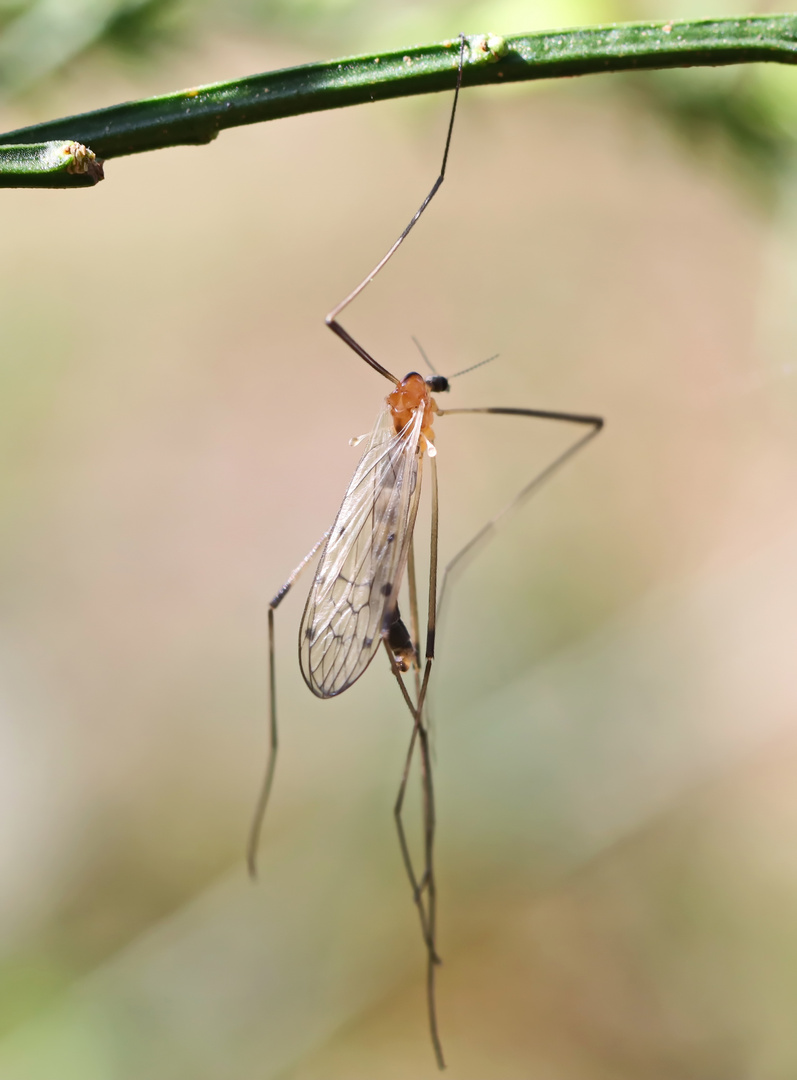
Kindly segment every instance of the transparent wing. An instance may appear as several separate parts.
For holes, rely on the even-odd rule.
[[[418,409],[403,430],[396,435],[390,410],[387,405],[376,423],[367,448],[356,469],[322,555],[306,605],[300,629],[299,650],[301,671],[310,689],[319,697],[333,697],[348,688],[365,670],[379,647],[386,614],[394,608],[406,561],[420,493],[420,439],[424,410]]]

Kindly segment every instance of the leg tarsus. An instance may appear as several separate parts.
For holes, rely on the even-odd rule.
[[[329,536],[331,530],[327,530],[294,570],[269,604],[268,615],[269,689],[269,722],[270,740],[265,772],[258,796],[249,831],[246,850],[246,862],[249,875],[252,880],[257,879],[257,854],[262,827],[272,788],[275,770],[278,747],[274,629],[274,613],[296,580]]]

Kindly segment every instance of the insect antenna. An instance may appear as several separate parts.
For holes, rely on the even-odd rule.
[[[471,372],[489,363],[498,358],[499,354],[495,354],[463,369],[447,377],[450,380]]]
[[[427,366],[433,375],[437,376],[439,373],[430,360],[427,354],[417,338],[413,335],[411,339],[417,348]]]
[[[412,339],[426,364],[432,373],[432,377],[426,380],[428,386],[434,392],[442,392],[447,391],[451,380],[475,370],[496,359],[499,354],[492,355],[449,376],[441,376],[430,360],[427,354],[416,337],[412,335]]]

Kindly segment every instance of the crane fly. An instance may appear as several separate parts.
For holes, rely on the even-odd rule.
[[[274,629],[274,613],[303,570],[323,547],[299,629],[299,663],[305,683],[318,698],[333,698],[359,680],[382,646],[413,723],[394,811],[401,854],[419,916],[426,957],[426,996],[430,1035],[438,1067],[445,1067],[436,1014],[435,969],[440,963],[436,942],[437,903],[434,864],[435,809],[426,702],[435,652],[435,629],[447,582],[489,535],[501,519],[518,506],[601,430],[604,420],[595,416],[516,407],[440,408],[433,395],[449,391],[450,379],[436,373],[421,349],[432,374],[425,378],[414,370],[400,380],[379,363],[337,320],[341,313],[378,274],[410,233],[444,181],[467,49],[474,50],[474,43],[461,34],[455,89],[439,176],[414,216],[387,253],[355,289],[326,316],[326,325],[374,370],[393,384],[370,435],[353,441],[368,440],[333,525],[312,548],[268,605],[270,696],[269,701],[270,743],[267,765],[251,827],[247,851],[250,874],[255,877],[260,832],[273,781],[278,746]],[[548,419],[586,426],[589,430],[558,456],[475,534],[444,567],[438,592],[438,501],[434,421],[439,417],[469,413]],[[425,650],[421,657],[413,536],[421,491],[424,459],[428,459],[431,495],[430,559]],[[406,787],[417,748],[422,790],[423,871],[416,872],[402,818]],[[410,616],[408,628],[399,610],[399,593],[406,571]],[[483,39],[476,38],[476,46],[483,49]]]
[[[331,530],[307,601],[300,630],[300,665],[306,684],[319,698],[333,697],[347,689],[367,668],[384,639],[400,672],[407,672],[414,659],[414,648],[399,615],[397,594],[408,558],[419,501],[423,454],[435,456],[431,423],[437,408],[422,376],[411,372],[388,396]]]

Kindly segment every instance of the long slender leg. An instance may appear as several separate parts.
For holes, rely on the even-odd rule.
[[[416,701],[420,692],[419,658],[420,652],[419,616],[418,609],[416,574],[414,551],[414,535],[410,537],[407,568],[407,576],[410,611],[410,630],[415,657],[413,667]]]
[[[518,508],[552,477],[560,468],[601,432],[605,421],[600,417],[542,410],[496,407],[480,408],[466,408],[440,409],[438,415],[470,414],[477,413],[553,420],[587,426],[591,429],[557,457],[547,466],[530,480],[512,499],[475,533],[444,567],[437,603],[438,619],[442,608],[447,586],[456,572],[462,572],[468,558],[472,558],[501,521]]]
[[[436,948],[436,880],[433,861],[433,845],[435,830],[435,812],[431,760],[429,751],[428,734],[421,717],[419,718],[418,735],[420,747],[424,810],[425,854],[426,866],[424,875],[427,898],[427,924],[428,928],[427,951],[427,1003],[430,1032],[439,1068],[445,1067],[438,1031],[436,1011],[435,968],[441,961]]]
[[[423,708],[434,656],[437,596],[438,538],[439,534],[438,485],[436,457],[430,454],[431,499],[430,560],[426,652],[423,681],[417,696],[417,706],[413,704],[389,647],[387,649],[393,670],[398,680],[401,691],[414,720],[414,730],[394,811],[403,858],[416,900],[418,904],[425,888],[428,894],[428,920],[429,932],[424,934],[434,962],[440,962],[436,952],[434,932],[435,922],[436,892],[433,864],[433,852],[435,821],[432,776],[427,727],[424,721]],[[421,764],[424,807],[424,872],[419,882],[412,865],[401,815],[406,785],[416,738],[421,744]],[[414,557],[410,584],[410,605],[417,613],[417,601],[415,595]]]
[[[430,863],[429,855],[430,851],[427,823],[427,814],[429,806],[433,809],[433,801],[428,800],[425,777],[427,769],[426,760],[428,756],[428,733],[409,694],[391,648],[385,639],[385,644],[392,670],[397,679],[400,690],[413,719],[413,731],[405,759],[405,763],[397,796],[394,806],[394,815],[403,863],[412,888],[414,902],[418,906],[424,940],[433,949],[433,944],[429,934],[427,913],[423,903],[423,895],[430,879],[429,867]],[[422,744],[422,780],[424,795],[424,873],[420,878],[416,875],[405,831],[402,814],[408,780],[416,744],[420,735]],[[414,671],[416,688],[419,681],[417,671]]]
[[[422,898],[425,882],[423,878],[419,881],[416,876],[403,823],[402,812],[408,779],[418,734],[418,720],[415,706],[409,694],[387,639],[384,640],[393,672],[397,679],[399,687],[413,719],[413,730],[405,761],[399,789],[394,808],[394,815],[402,858],[412,889],[414,901],[418,907],[424,941],[428,944],[429,940],[426,912]],[[410,538],[407,571],[411,635],[415,657],[413,667],[416,701],[420,692],[419,649],[419,625],[417,587],[414,552],[414,538]]]
[[[427,915],[422,898],[428,879],[426,870],[420,880],[416,875],[404,827],[402,815],[404,800],[415,747],[421,728],[419,716],[405,685],[404,680],[389,645],[385,642],[392,670],[396,678],[403,697],[413,718],[413,730],[405,761],[403,772],[394,808],[394,814],[403,862],[412,888],[414,901],[419,908],[423,937],[426,944],[430,944]],[[424,844],[426,848],[426,829],[424,824]]]
[[[419,727],[413,706],[408,702],[413,712],[414,724],[394,809],[394,815],[402,858],[407,876],[412,888],[413,898],[419,912],[423,939],[428,948],[430,944],[427,913],[423,898],[425,883],[423,879],[419,882],[415,872],[403,822],[402,813],[407,784],[418,735]],[[403,686],[403,680],[394,659],[391,654],[391,665],[400,685]]]
[[[519,408],[485,407],[481,408],[468,408],[440,409],[437,415],[451,415],[461,413],[481,413],[516,416],[573,423],[590,427],[590,431],[568,448],[528,482],[505,506],[478,530],[444,567],[441,586],[438,594],[436,615],[439,622],[448,585],[457,572],[464,570],[467,559],[473,557],[503,519],[517,509],[569,460],[602,430],[604,419],[595,416]],[[428,719],[429,707],[425,689],[429,680],[425,679],[422,704]],[[431,727],[427,719],[427,731]]]
[[[388,647],[392,667],[413,718],[413,730],[394,812],[404,865],[413,890],[413,896],[419,911],[423,936],[427,949],[427,1003],[430,1033],[438,1065],[443,1068],[444,1062],[437,1025],[435,983],[435,967],[441,962],[436,947],[436,879],[434,869],[435,810],[432,767],[427,730],[423,715],[423,703],[434,657],[438,550],[438,492],[436,462],[434,456],[430,458],[431,480],[431,524],[429,597],[425,670],[417,706],[413,706],[394,658]],[[402,818],[402,811],[408,777],[416,743],[419,743],[422,792],[424,871],[419,881],[413,866]]]
[[[436,914],[437,898],[434,865],[434,842],[436,821],[432,769],[427,729],[424,719],[423,708],[433,661],[435,645],[439,520],[436,457],[430,454],[431,505],[429,592],[427,622],[426,663],[416,711],[418,737],[421,754],[421,775],[423,796],[424,848],[425,863],[424,876],[427,898],[428,943],[427,956],[427,1002],[431,1035],[439,1068],[444,1068],[444,1063],[437,1027],[435,981],[435,968],[440,962],[436,946]]]
[[[435,947],[435,915],[436,889],[431,855],[434,832],[434,805],[431,768],[427,734],[420,714],[412,703],[393,655],[386,643],[392,669],[406,702],[412,713],[414,724],[394,812],[404,865],[413,890],[413,898],[418,908],[423,938],[427,951],[427,1006],[430,1034],[438,1067],[446,1068],[437,1024],[435,982],[435,966],[441,962]],[[416,742],[420,742],[423,797],[425,868],[423,878],[418,882],[414,869],[401,816],[408,778]],[[426,907],[423,898],[424,890],[427,895]]]
[[[262,826],[272,786],[276,762],[278,746],[274,625],[274,613],[296,580],[329,536],[329,529],[317,542],[292,573],[269,604],[268,616],[269,670],[270,687],[269,702],[269,722],[270,740],[266,766],[250,828],[246,849],[247,865],[250,877],[255,880],[257,873],[257,854]]]
[[[418,714],[422,716],[435,650],[438,599],[437,594],[439,517],[438,510],[438,488],[436,456],[430,454],[431,498],[431,528],[429,588],[427,626],[426,661],[421,689],[418,699]]]
[[[337,335],[372,368],[397,385],[399,380],[367,352],[342,326],[337,320],[340,314],[365,288],[376,276],[390,259],[403,242],[419,219],[444,181],[455,116],[462,77],[466,44],[465,35],[460,35],[459,63],[453,104],[448,128],[440,174],[426,197],[404,230],[388,251],[367,276],[326,317],[326,324]]]
[[[414,724],[394,811],[402,856],[421,922],[422,932],[427,948],[427,1000],[431,1038],[439,1067],[444,1067],[436,1015],[435,966],[441,962],[436,949],[436,880],[434,868],[435,807],[427,726],[424,711],[435,652],[436,627],[447,583],[454,571],[463,567],[466,556],[474,554],[479,545],[505,516],[518,507],[603,428],[603,420],[599,417],[542,410],[488,407],[476,409],[441,409],[439,415],[462,413],[483,413],[555,420],[587,426],[590,430],[558,456],[554,461],[538,474],[500,511],[468,541],[445,567],[439,594],[437,588],[438,560],[438,501],[436,460],[430,456],[432,509],[429,596],[425,665],[417,706],[413,704],[392,654],[388,648],[392,668],[413,718]],[[402,820],[402,812],[408,778],[416,743],[419,747],[423,800],[424,872],[419,880],[415,872]]]

